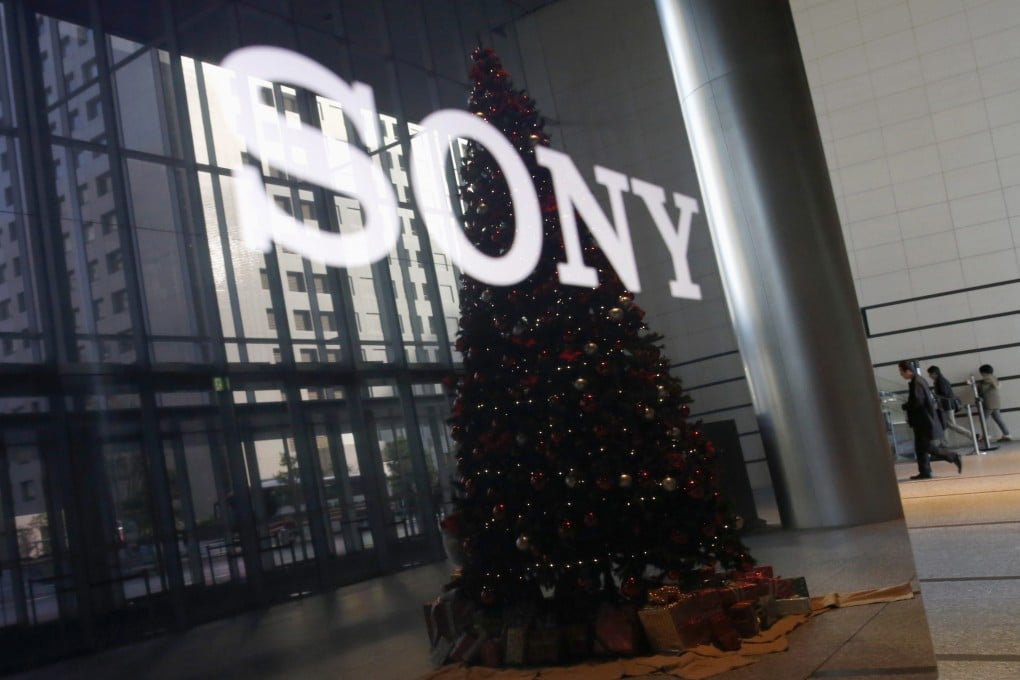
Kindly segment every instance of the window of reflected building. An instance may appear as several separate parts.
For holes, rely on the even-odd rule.
[[[458,270],[430,241],[411,191],[407,160],[417,120],[466,89],[467,36],[489,29],[490,18],[480,9],[464,16],[442,3],[420,3],[407,17],[371,3],[329,2],[274,3],[281,12],[166,2],[163,12],[115,11],[122,3],[0,2],[0,368],[5,380],[0,407],[0,631],[37,631],[59,655],[73,649],[75,635],[118,641],[231,613],[252,602],[264,604],[444,558],[437,522],[449,509],[455,464],[446,425],[450,401],[439,380],[457,368]],[[358,78],[376,88],[381,145],[368,151],[397,194],[400,234],[393,252],[372,265],[344,268],[323,265],[275,244],[267,253],[249,248],[240,229],[234,170],[243,164],[260,169],[267,195],[304,228],[349,235],[363,229],[362,207],[355,198],[291,176],[258,157],[234,134],[232,116],[239,103],[221,95],[236,76],[217,65],[236,41],[275,36],[352,81]],[[361,144],[347,112],[336,102],[285,83],[255,82],[259,105],[275,116],[271,125],[316,128],[327,141]],[[39,123],[30,130],[18,122],[28,116]]]

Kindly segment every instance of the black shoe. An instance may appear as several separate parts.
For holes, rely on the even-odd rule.
[[[955,464],[958,470],[958,474],[962,474],[962,456],[958,453],[956,453],[954,458],[952,462]]]
[[[931,479],[933,475],[929,474],[918,474],[916,475],[910,476],[911,481],[912,480]]]

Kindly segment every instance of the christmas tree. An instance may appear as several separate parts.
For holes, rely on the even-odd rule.
[[[582,224],[580,230],[586,262],[599,270],[599,283],[593,290],[559,284],[556,265],[566,258],[550,173],[535,162],[535,146],[549,144],[543,121],[529,95],[512,87],[510,77],[491,48],[473,51],[471,110],[502,131],[521,155],[532,176],[542,208],[544,239],[541,261],[526,281],[500,288],[463,276],[460,291],[460,326],[456,346],[463,356],[463,371],[449,382],[457,394],[450,423],[456,447],[460,491],[454,516],[464,555],[463,567],[453,580],[463,594],[485,608],[551,600],[559,611],[580,611],[599,599],[641,600],[647,587],[660,581],[694,585],[707,567],[747,567],[751,561],[717,489],[713,447],[689,420],[688,400],[657,343],[663,338],[648,331],[640,309]],[[514,239],[513,205],[499,166],[482,146],[469,143],[461,166],[464,231],[477,248],[492,257],[504,254]]]

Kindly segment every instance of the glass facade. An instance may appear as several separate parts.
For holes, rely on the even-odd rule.
[[[443,558],[437,523],[448,501],[453,463],[445,422],[449,403],[439,381],[458,365],[451,341],[457,326],[457,272],[442,253],[434,252],[416,212],[406,164],[414,123],[437,108],[464,108],[467,54],[479,39],[498,48],[511,69],[518,59],[512,20],[542,2],[274,0],[198,3],[186,0],[69,2],[0,0],[0,640],[38,640],[2,661],[9,668],[215,617]],[[245,163],[259,168],[275,205],[309,228],[348,234],[363,226],[357,200],[287,175],[254,155],[232,134],[228,72],[218,65],[231,49],[258,44],[282,45],[315,59],[347,81],[360,80],[374,88],[382,144],[371,156],[394,185],[401,231],[398,246],[384,259],[369,266],[340,269],[310,261],[280,246],[262,254],[242,242],[232,168]],[[347,114],[338,103],[283,83],[258,82],[261,104],[278,115],[277,125],[318,127],[326,139],[357,140]]]

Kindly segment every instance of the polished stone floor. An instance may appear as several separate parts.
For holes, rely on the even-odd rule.
[[[909,481],[916,468],[911,461],[895,465],[907,520],[840,530],[792,532],[767,530],[749,540],[755,555],[784,575],[805,575],[814,595],[912,582],[921,595],[909,601],[839,609],[823,614],[790,634],[791,650],[717,677],[729,680],[853,678],[915,680],[938,677],[944,680],[1014,680],[1020,676],[1020,540],[1020,443],[1009,443],[988,454],[966,456],[962,476],[950,464],[934,463],[935,480]],[[59,678],[133,678],[158,679],[266,678],[411,680],[431,671],[420,606],[447,578],[447,567],[440,563],[198,627],[183,633],[79,658],[16,676],[24,680]],[[761,513],[775,525],[770,508]]]

